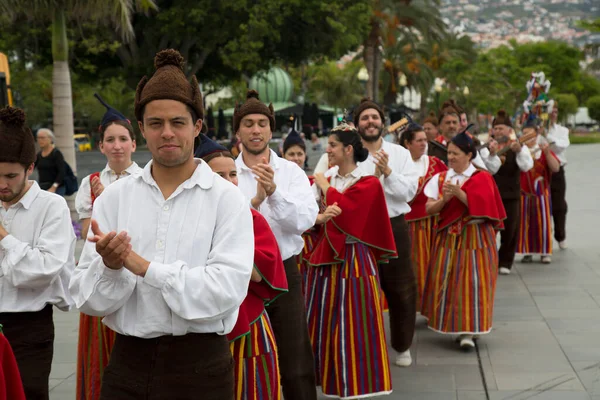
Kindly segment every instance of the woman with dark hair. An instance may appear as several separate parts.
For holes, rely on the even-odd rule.
[[[411,256],[417,282],[417,310],[419,312],[431,253],[432,242],[434,237],[437,220],[437,215],[429,215],[426,210],[427,197],[423,190],[425,186],[433,176],[449,169],[442,161],[436,157],[426,155],[428,138],[422,126],[412,122],[400,136],[400,145],[408,149],[419,174],[418,188],[415,197],[409,203],[411,210],[405,217],[408,224],[411,241]]]
[[[305,170],[306,158],[306,145],[304,139],[295,131],[293,131],[288,134],[283,144],[283,156],[286,160],[291,161],[297,164],[301,169]]]
[[[368,151],[363,145],[360,136],[355,128],[343,123],[331,131],[328,142],[327,153],[333,168],[325,174],[316,174],[314,189],[322,210],[317,219],[320,231],[312,253],[306,258],[307,264],[306,301],[309,331],[315,357],[318,381],[324,394],[331,397],[356,399],[391,393],[392,388],[383,318],[382,297],[378,273],[378,264],[396,256],[396,249],[382,185],[375,176],[366,176],[356,164],[367,159]]]
[[[275,237],[264,217],[258,212],[251,208],[253,218],[255,245],[254,266],[247,296],[240,307],[237,322],[232,332],[227,336],[230,341],[230,347],[234,360],[235,400],[281,400],[279,368],[277,358],[277,348],[271,324],[264,306],[271,302],[281,294],[287,292],[287,282],[283,263]],[[238,182],[236,165],[232,154],[224,147],[202,134],[200,134],[200,144],[195,152],[195,157],[204,160],[216,174],[237,186]]]
[[[75,206],[82,224],[82,237],[87,238],[94,203],[107,186],[122,178],[137,173],[142,170],[131,158],[132,154],[136,148],[135,134],[129,120],[121,113],[107,104],[96,94],[97,99],[108,109],[103,117],[99,128],[100,136],[99,146],[101,151],[107,158],[107,165],[102,171],[93,173],[85,177],[82,181],[75,200]],[[100,322],[103,318],[90,316],[82,313],[80,318],[77,364],[77,390],[76,399],[81,400],[94,400],[100,398],[100,389],[102,376],[109,359],[115,338],[115,333]]]
[[[422,300],[421,312],[428,320],[429,328],[439,333],[459,335],[460,347],[466,350],[474,347],[473,336],[491,332],[495,289],[498,272],[498,254],[496,246],[496,231],[503,228],[503,221],[506,216],[498,190],[492,176],[486,171],[477,170],[471,163],[477,153],[474,142],[464,130],[452,139],[448,147],[449,170],[433,176],[423,190],[427,197],[426,210],[429,215],[439,214],[439,220],[435,237]]]

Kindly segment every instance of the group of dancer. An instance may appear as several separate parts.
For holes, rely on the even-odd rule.
[[[233,129],[242,150],[237,156],[205,136],[203,99],[194,76],[190,83],[183,71],[183,58],[176,50],[164,50],[155,55],[155,74],[141,79],[135,95],[135,115],[153,159],[142,169],[131,160],[136,144],[132,126],[125,116],[99,99],[107,110],[100,124],[100,149],[107,159],[107,167],[83,179],[75,202],[86,240],[79,264],[74,263],[75,240],[66,201],[29,180],[35,159],[33,136],[20,109],[8,108],[0,111],[0,216],[0,322],[14,352],[26,399],[48,399],[48,380],[53,352],[53,306],[66,310],[73,305],[81,311],[77,363],[77,399],[170,399],[317,400],[317,389],[334,398],[361,398],[392,393],[392,382],[383,315],[388,310],[394,365],[406,367],[412,364],[411,349],[417,312],[426,317],[431,330],[456,336],[464,350],[475,346],[474,337],[490,332],[498,267],[510,270],[515,253],[549,255],[550,175],[563,171],[547,141],[560,143],[551,137],[555,124],[546,136],[530,118],[520,139],[511,138],[511,119],[499,112],[494,122],[494,138],[483,147],[461,124],[461,111],[454,102],[445,103],[436,120],[429,117],[424,128],[410,120],[402,126],[397,144],[383,141],[385,115],[381,106],[366,98],[355,108],[352,121],[344,121],[329,133],[324,168],[309,178],[304,171],[305,142],[293,131],[286,139],[281,158],[269,146],[275,126],[275,112],[252,89],[234,110]],[[502,231],[502,249],[496,249],[496,232]],[[564,225],[558,241],[564,246]]]

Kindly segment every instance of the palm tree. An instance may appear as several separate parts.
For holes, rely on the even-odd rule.
[[[313,68],[309,78],[309,93],[312,101],[318,103],[327,105],[334,108],[334,113],[337,114],[338,110],[342,110],[356,104],[360,101],[362,90],[362,85],[356,76],[361,66],[359,62],[353,62],[341,67],[334,62],[330,62]]]
[[[56,138],[56,145],[72,168],[76,172],[76,165],[73,141],[73,108],[71,84],[69,65],[69,46],[67,36],[66,23],[68,16],[78,21],[89,20],[115,27],[123,41],[129,41],[133,36],[133,28],[131,24],[131,18],[134,11],[146,12],[156,9],[155,0],[0,0],[0,11],[14,18],[21,16],[37,21],[45,22],[50,18],[52,37],[53,74],[52,82],[53,102],[53,128]]]

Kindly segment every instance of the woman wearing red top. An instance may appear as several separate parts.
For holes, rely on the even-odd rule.
[[[287,282],[283,264],[276,240],[264,216],[252,209],[255,243],[254,266],[247,296],[240,307],[237,322],[232,332],[228,335],[235,364],[234,372],[236,400],[281,400],[279,365],[277,361],[277,349],[274,336],[268,316],[265,310],[265,305],[271,302],[281,294],[287,292]],[[215,173],[237,186],[238,181],[236,166],[232,154],[224,147],[201,134],[201,142],[195,153],[195,157],[203,159]]]
[[[425,186],[433,176],[448,169],[442,161],[436,157],[426,155],[428,138],[422,126],[412,122],[400,136],[400,144],[409,150],[420,175],[417,192],[413,199],[409,204],[412,210],[405,216],[408,223],[411,242],[411,256],[417,282],[417,310],[419,312],[429,263],[437,219],[437,215],[429,215],[426,211],[427,196],[422,192]]]

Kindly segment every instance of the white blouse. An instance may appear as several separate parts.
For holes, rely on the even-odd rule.
[[[81,259],[68,286],[77,306],[84,313],[95,316],[105,316],[103,323],[120,334],[146,338],[168,335],[180,336],[190,332],[227,334],[231,332],[237,319],[239,307],[246,296],[253,266],[254,248],[253,223],[247,202],[238,188],[216,175],[204,161],[196,160],[197,166],[193,175],[179,186],[169,198],[165,199],[151,173],[152,162],[148,163],[142,172],[119,180],[107,187],[95,203],[92,218],[97,220],[103,233],[127,231],[134,251],[151,263],[144,277],[137,276],[125,268],[114,270],[106,267],[92,242],[86,242]]]
[[[476,172],[476,168],[471,164],[469,164],[468,168],[460,174],[455,172],[452,168],[446,171],[446,176],[444,182],[450,181],[452,183],[461,185]],[[426,185],[424,189],[424,194],[429,198],[436,200],[439,198],[439,178],[440,174],[438,173],[432,177]]]

